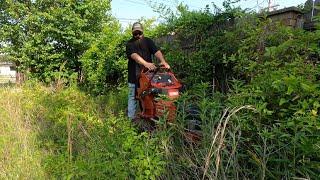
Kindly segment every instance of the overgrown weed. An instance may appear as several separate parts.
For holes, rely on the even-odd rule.
[[[47,87],[33,82],[17,88],[1,90],[1,126],[1,138],[0,145],[4,161],[1,165],[1,177],[5,178],[16,177],[26,177],[30,179],[36,178],[97,179],[101,178],[106,179],[112,178],[116,179],[133,178],[143,179],[148,178],[154,179],[162,173],[164,164],[163,155],[158,146],[158,140],[145,133],[139,134],[120,109],[122,100],[119,98],[125,98],[126,91],[121,89],[104,98],[99,98],[99,104],[95,97],[90,97],[73,86],[56,89],[52,87]],[[115,93],[119,99],[114,98]]]
[[[25,97],[21,95],[22,93],[21,89],[15,87],[11,88],[1,88],[0,91],[1,96],[0,101],[0,179],[43,179],[47,176],[42,165],[43,156],[43,151],[39,147],[39,143],[37,140],[37,134],[35,131],[33,124],[33,120],[23,112],[22,107],[25,101]]]

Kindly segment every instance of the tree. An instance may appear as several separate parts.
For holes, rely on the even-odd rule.
[[[92,41],[99,36],[102,32],[103,27],[113,20],[110,13],[110,0],[26,0],[20,1],[2,0],[0,6],[0,34],[3,35],[1,41],[7,42],[8,46],[4,51],[14,58],[21,71],[30,71],[32,76],[44,81],[48,82],[54,79],[58,76],[69,76],[76,72],[80,75],[82,70],[80,60],[81,55],[90,47]],[[65,72],[62,75],[61,71]]]

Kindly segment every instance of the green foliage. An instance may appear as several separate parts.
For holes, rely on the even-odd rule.
[[[92,43],[90,47],[82,56],[80,60],[82,64],[84,76],[84,80],[82,84],[90,93],[97,94],[103,94],[107,92],[110,88],[122,85],[127,81],[127,62],[128,60],[126,56],[125,49],[126,42],[131,38],[132,34],[131,30],[131,26],[127,27],[122,33],[121,30],[120,24],[116,22],[113,22],[106,25],[103,30],[100,36]],[[153,25],[155,20],[151,19],[141,19],[141,23],[143,24],[144,28],[144,34],[148,37],[154,37],[157,32],[157,28]]]
[[[33,1],[1,1],[1,20],[0,33],[2,34],[1,41],[5,42],[9,45],[5,50],[6,53],[14,58],[20,70],[31,72],[30,76],[38,78],[49,83],[53,79],[55,79],[60,68],[64,66],[63,77],[68,77],[75,72],[81,74],[81,64],[79,61],[80,56],[90,47],[91,43],[99,34],[107,22],[111,21],[110,15],[107,14],[110,9],[110,2],[107,0],[83,1],[68,1],[64,0],[52,1]]]
[[[218,79],[218,86],[222,82],[229,86],[229,92],[224,96],[214,96],[204,93],[196,99],[191,92],[187,94],[191,99],[184,104],[196,104],[199,108],[199,116],[202,122],[203,140],[196,146],[192,144],[187,144],[183,141],[185,134],[185,123],[190,118],[185,110],[179,111],[178,123],[168,131],[173,134],[167,143],[169,147],[166,154],[168,162],[166,178],[178,177],[185,179],[277,179],[304,178],[319,179],[319,142],[320,138],[319,123],[319,101],[320,97],[319,80],[319,31],[311,32],[284,26],[279,23],[272,22],[264,17],[257,18],[256,16],[231,8],[226,11],[215,14],[204,12],[187,12],[178,17],[172,23],[174,28],[176,42],[165,46],[167,58],[177,73],[179,78],[192,85],[192,90],[204,89],[212,92],[208,87],[198,87],[193,85],[200,82],[211,83],[213,78]],[[221,26],[221,23],[231,22],[232,26]],[[187,49],[183,42],[187,42],[193,48]]]
[[[211,83],[215,78],[221,87],[218,88],[224,90],[223,85],[226,84],[226,77],[232,74],[231,68],[232,64],[225,63],[224,59],[237,51],[238,45],[243,37],[241,30],[238,27],[234,26],[236,19],[244,15],[243,11],[236,9],[229,9],[225,11],[214,9],[215,12],[211,12],[208,6],[204,11],[189,11],[185,8],[180,7],[179,10],[179,15],[169,20],[166,25],[168,34],[173,32],[173,41],[168,44],[164,44],[164,51],[169,62],[177,74],[186,84],[190,85],[201,82]],[[193,74],[191,76],[187,74]]]
[[[15,108],[24,114],[16,121],[22,124],[28,123],[31,129],[30,132],[39,146],[29,145],[27,150],[32,158],[36,158],[39,150],[41,159],[34,159],[36,163],[41,163],[42,170],[48,178],[69,179],[69,178],[78,179],[123,179],[127,178],[146,179],[154,179],[163,173],[163,168],[165,164],[162,153],[158,144],[158,140],[145,133],[138,133],[132,126],[130,121],[126,118],[120,112],[111,112],[107,104],[100,102],[98,103],[92,98],[79,91],[76,87],[70,87],[60,90],[44,87],[34,83],[27,85],[21,89],[17,88],[19,94],[9,90],[7,92],[11,97],[20,99],[21,105]],[[118,97],[127,97],[122,95],[125,91],[120,90],[121,93],[115,91],[113,94],[118,93]],[[36,168],[38,164],[31,163],[25,167]],[[29,176],[34,177],[42,172],[36,173],[31,170]],[[21,176],[27,172],[22,168],[18,175]],[[0,113],[12,113],[10,109],[6,109]],[[29,154],[14,154],[18,158]],[[24,136],[23,132],[18,129],[17,134]],[[11,143],[6,142],[0,141],[1,146]],[[4,122],[9,121],[9,117],[5,116]],[[20,165],[12,160],[11,165]],[[24,122],[24,117],[28,117],[29,121]],[[3,174],[4,179],[9,175]],[[20,150],[20,148],[15,146],[16,150]],[[3,98],[5,93],[0,94]],[[38,152],[32,149],[37,148]],[[11,100],[15,103],[15,98]],[[113,114],[117,113],[117,117]]]
[[[319,111],[318,101],[320,93],[319,85],[319,66],[316,61],[310,59],[310,54],[317,54],[319,50],[317,43],[319,39],[314,32],[305,32],[301,30],[296,30],[286,27],[263,23],[259,28],[255,29],[250,37],[245,39],[242,46],[236,55],[231,57],[232,61],[237,62],[235,69],[248,83],[244,85],[238,85],[233,88],[234,92],[229,95],[229,101],[231,106],[238,105],[251,104],[255,106],[259,114],[247,113],[243,113],[238,123],[242,128],[242,132],[245,136],[240,144],[243,144],[240,149],[243,154],[243,161],[251,160],[246,168],[254,167],[260,172],[259,176],[251,173],[251,177],[279,178],[302,177],[315,179],[319,178],[319,152],[318,143],[320,139],[318,110]],[[264,47],[262,48],[256,43],[263,38]]]
[[[241,128],[242,138],[239,150],[243,157],[239,160],[245,162],[252,161],[243,169],[253,177],[259,177],[263,172],[266,177],[275,178],[304,177],[318,178],[319,162],[319,155],[317,146],[320,137],[320,133],[317,127],[319,127],[318,104],[319,95],[320,91],[314,80],[301,76],[301,70],[305,70],[303,73],[308,76],[313,68],[305,64],[301,64],[299,75],[298,77],[294,68],[288,66],[280,70],[259,75],[251,84],[238,88],[236,93],[230,95],[229,100],[231,104],[229,106],[244,104],[251,104],[256,107],[257,113],[250,113],[246,112],[239,115],[239,120],[235,121]],[[250,174],[246,169],[251,169],[252,173],[256,168],[260,174]]]
[[[34,173],[36,177],[88,179],[108,179],[112,176],[116,179],[177,179],[295,179],[299,178],[319,179],[320,159],[319,153],[320,141],[319,120],[320,103],[319,30],[308,32],[283,26],[266,18],[245,12],[232,6],[233,1],[229,0],[224,2],[225,10],[215,8],[212,12],[209,7],[202,11],[190,11],[182,4],[178,5],[176,14],[164,6],[158,6],[159,10],[165,10],[164,16],[167,22],[157,27],[152,26],[152,20],[143,20],[146,29],[145,34],[152,37],[174,34],[173,40],[168,44],[163,44],[163,50],[169,63],[180,79],[189,86],[189,90],[176,102],[179,109],[175,123],[167,123],[164,116],[157,124],[157,130],[153,134],[137,133],[122,113],[126,106],[127,90],[119,86],[126,78],[126,62],[124,47],[126,41],[131,35],[129,27],[122,34],[118,23],[106,20],[105,14],[100,14],[108,7],[99,7],[97,20],[90,21],[93,25],[87,26],[86,18],[79,18],[77,7],[86,12],[96,8],[98,4],[82,1],[75,4],[68,1],[56,2],[32,1],[23,3],[3,1],[1,8],[1,29],[10,44],[11,55],[21,62],[21,67],[36,69],[35,74],[43,79],[54,77],[61,79],[72,73],[78,62],[83,69],[83,85],[90,93],[107,95],[94,98],[81,92],[75,86],[64,89],[51,89],[35,84],[17,90],[21,93],[3,93],[20,102],[10,106],[18,115],[16,121],[20,128],[15,128],[8,120],[0,123],[0,150],[7,153],[4,149],[12,139],[11,150],[26,144],[28,154],[20,149],[11,153],[0,168],[1,177],[7,178],[6,170],[14,175],[31,177]],[[197,144],[186,141],[189,120],[201,120],[202,140]],[[45,42],[47,37],[61,37],[63,43],[72,45],[75,49],[63,51],[57,51],[55,44],[60,38]],[[10,117],[11,109],[4,106],[9,100],[0,101],[0,115],[6,119]],[[30,136],[25,140],[16,131],[27,132]],[[61,16],[66,13],[66,21],[52,22]],[[85,27],[91,31],[80,32],[80,40],[75,33]],[[28,162],[32,167],[28,174],[23,166]],[[18,160],[28,155],[30,157],[25,163]],[[42,21],[49,22],[49,27],[42,26]],[[9,135],[4,133],[4,127],[9,127]],[[68,29],[65,23],[76,23]],[[105,91],[114,86],[118,87],[113,91]],[[196,116],[191,114],[193,108],[196,108]],[[71,65],[66,57],[73,59]],[[216,87],[225,94],[218,93]],[[75,52],[77,56],[68,56]],[[15,165],[22,170],[14,169]]]
[[[101,35],[82,56],[80,61],[81,61],[83,67],[84,79],[83,85],[91,92],[97,94],[105,92],[107,90],[107,86],[113,86],[118,85],[126,81],[127,73],[127,60],[125,54],[125,43],[125,37],[120,32],[120,28],[118,23],[112,23],[107,26],[105,26],[102,34]]]

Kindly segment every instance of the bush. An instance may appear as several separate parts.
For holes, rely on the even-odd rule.
[[[127,60],[125,54],[125,44],[124,44],[126,36],[120,33],[120,28],[119,24],[114,23],[110,23],[107,27],[106,25],[103,32],[100,36],[83,55],[80,60],[82,64],[83,68],[84,78],[83,85],[89,93],[98,94],[103,94],[107,93],[110,87],[114,87],[127,81]]]
[[[186,144],[184,140],[184,124],[189,116],[183,115],[178,117],[179,123],[170,129],[171,135],[167,156],[168,163],[166,177],[179,177],[183,179],[285,179],[296,178],[319,179],[320,160],[319,151],[320,134],[319,127],[319,102],[320,96],[319,75],[319,31],[309,32],[299,29],[293,29],[263,18],[259,19],[251,16],[245,16],[245,18],[237,17],[233,28],[210,35],[204,39],[196,39],[201,42],[190,51],[185,50],[168,53],[181,70],[176,73],[193,85],[200,82],[212,83],[211,78],[217,78],[217,74],[211,74],[212,64],[217,63],[230,70],[222,75],[229,90],[225,96],[212,95],[205,93],[197,98],[191,95],[191,102],[196,103],[200,109],[200,115],[202,122],[203,138],[200,144]],[[178,26],[188,32],[189,26],[198,27],[187,22],[182,22],[186,27]],[[213,90],[203,86],[204,92]],[[192,36],[184,33],[185,40]],[[185,20],[183,17],[177,20]]]

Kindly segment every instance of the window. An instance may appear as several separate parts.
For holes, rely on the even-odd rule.
[[[10,66],[10,71],[16,71],[16,67],[14,66]]]

